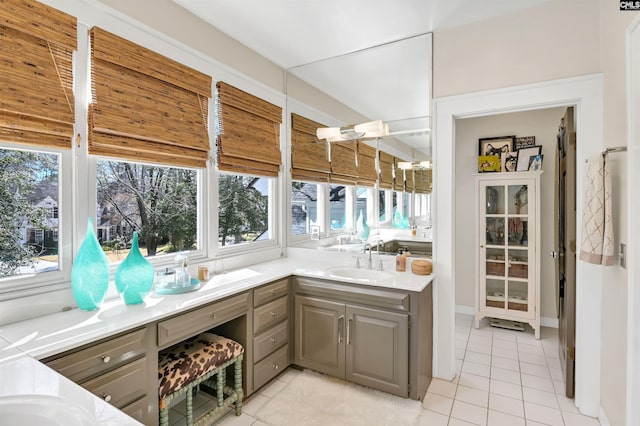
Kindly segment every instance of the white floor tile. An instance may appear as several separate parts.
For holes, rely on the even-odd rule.
[[[495,411],[489,410],[488,415],[488,426],[525,426],[525,422],[524,418],[515,417],[504,413]]]
[[[259,420],[255,421],[255,422],[250,425],[252,426],[271,426]]]
[[[519,372],[515,371],[507,370],[493,366],[492,365],[491,372],[491,379],[493,379],[504,382],[515,384],[519,386],[521,385],[521,377]]]
[[[551,368],[561,369],[561,363],[559,359],[560,358],[554,358],[546,356],[547,365]]]
[[[474,423],[470,423],[463,420],[452,418],[449,421],[448,426],[474,426]]]
[[[498,347],[497,347],[493,349],[492,354],[493,356],[498,357],[510,359],[514,360],[518,360],[518,352],[515,350],[506,349]]]
[[[477,389],[485,391],[489,391],[490,383],[490,378],[466,373],[462,373],[459,380],[458,384]]]
[[[559,368],[555,368],[551,367],[550,366],[549,371],[553,380],[563,380],[563,374],[561,369]]]
[[[509,383],[499,381],[492,379],[490,382],[490,387],[489,391],[492,393],[512,398],[518,399],[522,400],[522,390],[521,386]]]
[[[513,341],[507,340],[502,340],[496,337],[495,337],[492,344],[494,349],[497,348],[502,348],[504,349],[517,351],[517,344],[514,339]]]
[[[464,402],[476,405],[483,407],[488,407],[488,392],[486,391],[473,388],[462,385],[459,385],[456,392],[455,396],[455,400]]]
[[[278,377],[278,380],[280,380],[287,383],[290,383],[297,375],[301,373],[301,371],[293,368],[288,368],[282,375]]]
[[[456,359],[461,360],[463,360],[465,356],[466,352],[466,349],[462,348],[456,348],[455,351],[455,355]]]
[[[570,413],[563,413],[564,421],[566,426],[599,426],[600,422],[595,418],[590,417],[578,414]]]
[[[553,382],[550,377],[548,378],[540,377],[522,373],[521,375],[522,383],[522,387],[528,387],[549,392],[554,392],[555,390],[553,384]]]
[[[490,393],[489,398],[489,409],[512,415],[513,416],[524,418],[524,408],[523,401],[496,394]]]
[[[243,403],[242,409],[243,413],[245,413],[251,416],[255,416],[255,414],[271,399],[261,394],[257,394],[252,396],[247,402]]]
[[[520,342],[519,341],[517,345],[518,347],[518,351],[521,353],[528,353],[543,356],[544,358],[544,350],[541,344],[530,344],[530,342],[524,343]]]
[[[449,416],[445,415],[432,411],[428,410],[424,410],[419,418],[418,426],[447,426],[449,421]]]
[[[566,393],[564,381],[554,380],[553,381],[553,386],[556,394],[562,395],[566,395]]]
[[[544,355],[533,354],[525,352],[519,352],[519,361],[524,363],[533,364],[541,366],[547,366],[547,362],[545,357],[544,356]]]
[[[492,366],[503,369],[508,370],[519,372],[520,370],[520,366],[518,361],[513,359],[503,358],[495,356],[492,356]]]
[[[468,350],[467,349],[464,359],[466,361],[474,362],[480,364],[487,365],[491,365],[491,356],[486,354],[473,352]]]
[[[479,345],[491,345],[492,343],[492,335],[486,334],[471,334],[469,338],[469,342],[470,344]]]
[[[523,394],[523,399],[525,402],[529,402],[545,406],[552,408],[559,409],[557,398],[555,393],[543,391],[531,388],[524,387],[522,388]]]
[[[277,379],[271,382],[260,390],[260,395],[261,394],[269,398],[271,398],[278,394],[280,391],[286,387],[288,383]]]
[[[540,377],[551,378],[550,372],[547,366],[531,364],[524,362],[520,362],[520,370],[522,373]]]
[[[482,354],[491,355],[492,351],[491,343],[490,342],[486,343],[473,343],[469,342],[467,346],[467,352],[470,352],[469,351]]]
[[[467,344],[467,339],[460,339],[456,338],[455,343],[455,348],[457,349],[461,349],[466,350]]]
[[[457,384],[456,383],[443,380],[442,379],[434,378],[431,382],[428,389],[428,393],[433,393],[442,396],[450,398],[454,398],[456,393]]]
[[[485,426],[487,419],[487,408],[482,407],[460,401],[454,401],[451,416],[453,418],[461,420],[477,425]]]
[[[220,422],[215,425],[220,426],[250,426],[255,423],[256,419],[250,416],[243,413],[241,416],[236,416],[232,413],[227,414]]]
[[[507,341],[515,343],[517,342],[516,336],[513,331],[503,330],[505,329],[494,328],[493,336],[494,338],[494,342],[497,340],[503,341]]]
[[[575,400],[568,398],[563,394],[556,394],[560,410],[564,413],[566,412],[570,413],[579,414],[579,410],[575,405]]]
[[[446,415],[450,415],[452,404],[453,406],[453,399],[438,395],[437,394],[427,393],[423,402],[423,408],[442,414]]]
[[[531,420],[545,424],[553,426],[563,426],[564,422],[560,410],[547,407],[535,404],[529,402],[525,402],[525,417],[527,421]]]
[[[463,365],[463,360],[456,360],[456,372],[461,374]]]
[[[462,368],[462,373],[473,374],[485,377],[490,377],[490,366],[476,363],[469,361],[464,361]]]

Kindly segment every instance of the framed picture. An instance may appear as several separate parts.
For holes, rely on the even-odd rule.
[[[519,149],[531,147],[535,146],[535,136],[529,136],[525,137],[516,137],[514,141],[514,146],[513,150],[518,151]]]
[[[489,172],[499,172],[501,168],[500,156],[496,155],[489,155],[485,156],[478,156],[478,170],[480,173]]]
[[[487,156],[496,155],[500,159],[501,154],[511,152],[513,151],[513,142],[516,136],[504,136],[500,137],[484,138],[479,139],[479,156]]]
[[[542,170],[542,164],[543,156],[544,155],[541,154],[533,156],[530,157],[529,166],[528,170],[531,171],[538,171]]]
[[[532,146],[534,147],[522,148],[517,151],[518,155],[517,160],[517,171],[525,171],[529,170],[530,157],[533,156],[541,155],[542,146]]]
[[[515,172],[517,165],[517,152],[510,152],[506,153],[502,153],[501,158],[501,172]]]

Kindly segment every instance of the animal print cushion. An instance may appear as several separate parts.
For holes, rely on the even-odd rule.
[[[210,333],[202,333],[202,334],[159,352],[159,397],[162,399],[196,379],[244,352],[244,348],[238,343],[230,339]]]

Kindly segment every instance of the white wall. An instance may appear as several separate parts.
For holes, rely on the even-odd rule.
[[[476,255],[475,236],[478,231],[474,205],[469,205],[475,198],[475,176],[477,169],[478,139],[486,137],[513,135],[519,136],[536,136],[536,145],[543,145],[543,172],[541,179],[541,315],[545,320],[544,325],[554,325],[557,318],[555,294],[555,278],[553,261],[548,254],[553,250],[554,238],[554,223],[553,219],[554,199],[554,159],[557,133],[559,124],[564,112],[564,108],[549,108],[538,110],[461,119],[455,121],[455,137],[456,203],[457,207],[455,217],[456,238],[455,245],[456,306],[474,307],[475,286],[477,279],[474,263]]]

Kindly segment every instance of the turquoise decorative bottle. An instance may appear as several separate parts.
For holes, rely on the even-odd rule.
[[[154,269],[150,262],[145,259],[139,249],[138,240],[138,233],[134,230],[132,245],[129,253],[127,257],[118,267],[115,274],[115,282],[117,290],[124,302],[128,305],[140,304],[149,293],[153,285],[154,277]]]
[[[370,233],[370,229],[366,222],[366,218],[363,214],[362,209],[356,222],[356,226],[358,234],[358,236],[362,241],[366,241],[368,238]]]
[[[92,220],[89,216],[86,237],[79,250],[73,263],[71,274],[71,284],[74,297],[80,309],[88,311],[99,309],[103,302],[108,289],[109,277],[108,261],[95,235],[93,228]]]

